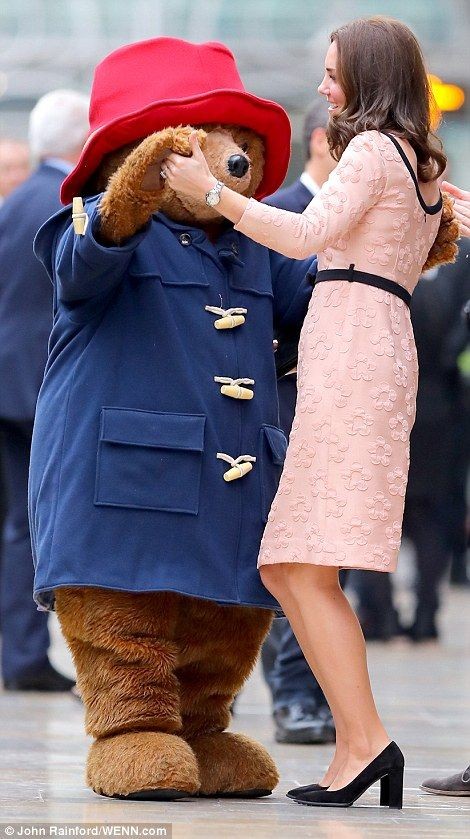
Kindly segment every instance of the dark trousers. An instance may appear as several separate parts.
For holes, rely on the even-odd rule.
[[[450,557],[447,535],[448,526],[445,517],[445,507],[433,499],[408,497],[406,501],[403,528],[403,532],[412,542],[415,548],[417,570],[416,587],[417,609],[426,611],[432,614],[437,611],[439,603],[439,585],[449,565]]]
[[[327,704],[323,692],[315,679],[286,617],[274,620],[272,628],[263,646],[261,658],[264,676],[271,691],[274,710],[284,705],[297,701],[318,705]],[[294,416],[297,395],[296,376],[291,374],[278,380],[278,388],[280,412],[280,423],[285,435],[289,435]]]
[[[264,676],[272,695],[273,710],[300,700],[302,704],[319,706],[327,704],[325,697],[309,666],[306,661],[295,636],[286,617],[273,620],[272,627],[263,645],[261,656],[263,672]]]
[[[383,633],[384,637],[391,637],[396,634],[398,626],[398,616],[393,603],[393,594],[391,574],[372,571],[352,570],[349,578],[358,598],[357,613],[365,634]]]
[[[407,496],[406,500],[403,524],[403,533],[413,544],[416,556],[416,577],[415,588],[417,613],[435,614],[439,605],[439,586],[449,565],[450,555],[447,532],[448,526],[446,520],[447,506],[431,498]],[[392,574],[365,571],[356,571],[354,575],[354,584],[359,600],[358,610],[365,626],[369,622],[377,629],[393,628],[397,619],[393,603]]]
[[[2,458],[1,445],[0,448],[0,536],[3,530],[3,527],[6,510],[6,499],[3,473]],[[0,581],[1,579],[2,550],[1,537],[0,540]],[[1,611],[0,613],[0,636],[1,634]]]
[[[34,575],[30,541],[28,517],[28,473],[33,422],[29,421],[12,421],[0,418],[0,440],[6,501],[6,508],[2,534],[2,558],[0,576],[0,615],[2,638],[2,677],[6,681],[36,674],[45,666],[50,642],[46,614],[37,610],[32,597]]]

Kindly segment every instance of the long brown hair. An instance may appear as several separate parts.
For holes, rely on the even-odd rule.
[[[417,156],[418,179],[424,183],[433,180],[444,171],[446,164],[441,142],[431,130],[431,91],[420,46],[415,36],[407,26],[396,20],[381,16],[353,20],[330,34],[330,42],[336,42],[338,55],[337,78],[344,92],[346,104],[338,116],[330,118],[327,131],[328,140],[333,157],[338,161],[353,136],[366,130],[390,130],[409,141]]]

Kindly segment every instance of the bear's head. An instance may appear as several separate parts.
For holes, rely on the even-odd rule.
[[[201,225],[212,238],[224,219],[203,200],[194,200],[175,193],[160,177],[161,160],[171,151],[190,154],[189,136],[193,126],[199,127],[199,138],[211,172],[226,185],[246,196],[260,198],[272,193],[280,186],[286,174],[290,153],[290,122],[281,105],[258,97],[245,90],[232,53],[221,43],[194,44],[174,38],[157,38],[122,47],[109,55],[96,67],[90,103],[90,134],[77,165],[61,186],[61,200],[66,203],[79,196],[105,191],[100,203],[100,235],[105,242],[120,243],[145,225],[157,210],[178,222]],[[455,243],[459,231],[449,199],[444,209],[439,234],[424,268],[453,260],[457,249]]]
[[[193,126],[198,129],[200,143],[212,173],[225,184],[247,196],[259,199],[274,192],[281,184],[286,174],[290,153],[290,122],[283,108],[275,102],[258,97],[245,89],[232,54],[224,44],[216,43],[194,44],[174,38],[157,38],[121,47],[106,57],[96,68],[91,95],[90,114],[90,134],[76,167],[62,184],[61,199],[66,204],[76,197],[105,192],[100,205],[103,239],[119,242],[145,224],[153,213],[160,211],[177,222],[197,224],[208,229],[221,224],[221,216],[202,201],[196,201],[177,195],[160,178],[160,161],[171,151],[190,154],[189,136]]]
[[[263,178],[264,166],[264,143],[262,137],[251,129],[236,125],[204,124],[199,127],[199,136],[203,153],[214,176],[232,189],[248,197],[254,196]],[[169,150],[168,146],[164,146],[154,163],[147,167],[145,175],[137,186],[144,190],[153,191],[161,189],[158,199],[158,210],[176,221],[203,227],[208,225],[224,223],[224,219],[216,210],[208,206],[205,201],[178,195],[160,177],[160,167],[159,162]],[[85,192],[91,194],[105,191],[113,175],[119,171],[132,152],[138,149],[139,141],[127,145],[105,156],[99,168],[87,186]],[[168,129],[163,129],[152,136],[158,149],[160,134],[163,144]],[[186,138],[193,127],[188,126],[183,128],[179,127],[173,130]]]

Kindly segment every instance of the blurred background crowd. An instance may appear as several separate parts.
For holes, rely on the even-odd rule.
[[[246,88],[263,97],[275,99],[287,109],[293,125],[293,153],[289,177],[293,179],[302,168],[302,123],[305,110],[323,74],[323,61],[329,33],[341,23],[363,15],[385,14],[402,20],[413,29],[423,47],[430,71],[446,85],[457,85],[467,91],[470,81],[468,55],[470,8],[468,0],[442,0],[438,3],[425,0],[335,0],[325,3],[320,0],[198,0],[102,0],[3,0],[0,18],[0,115],[2,130],[25,136],[29,111],[40,96],[53,88],[64,87],[87,91],[90,87],[94,65],[109,52],[122,44],[163,35],[198,41],[221,40],[234,51]],[[468,99],[465,106],[453,112],[451,120],[446,118],[440,132],[452,162],[452,177],[459,183],[464,181],[470,154]]]
[[[470,65],[468,61],[470,6],[467,0],[442,0],[439,4],[421,0],[332,0],[328,5],[316,0],[238,0],[237,4],[226,0],[80,0],[5,0],[0,18],[0,306],[0,524],[3,533],[0,563],[0,630],[2,634],[2,677],[5,690],[70,690],[74,683],[55,671],[48,659],[47,615],[37,612],[31,598],[32,570],[27,514],[27,472],[36,398],[46,354],[47,335],[51,327],[52,291],[48,278],[31,253],[35,230],[59,207],[59,183],[76,162],[87,133],[87,98],[95,64],[114,48],[132,41],[166,35],[196,41],[221,40],[234,51],[247,90],[282,103],[290,115],[293,128],[292,160],[284,188],[268,201],[300,213],[334,167],[326,141],[327,108],[315,95],[330,31],[343,22],[362,15],[385,14],[399,18],[413,28],[423,47],[441,114],[439,132],[449,159],[448,180],[470,189]],[[406,500],[403,558],[398,576],[352,571],[342,580],[355,605],[367,641],[439,643],[439,606],[451,586],[468,587],[470,419],[470,335],[462,310],[470,295],[470,239],[462,241],[457,263],[426,272],[413,297],[412,310],[420,367],[417,419],[411,440],[411,468]],[[335,739],[331,715],[285,619],[276,622],[262,652],[263,670],[271,692],[276,737],[280,742],[319,743]],[[278,349],[281,421],[288,434],[295,400],[295,335]]]

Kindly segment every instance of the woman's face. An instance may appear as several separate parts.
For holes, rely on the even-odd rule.
[[[336,41],[333,41],[330,45],[325,58],[325,74],[323,79],[318,88],[319,93],[326,96],[327,100],[330,104],[328,109],[331,116],[336,114],[346,105],[345,95],[337,79],[337,66],[338,58]]]

